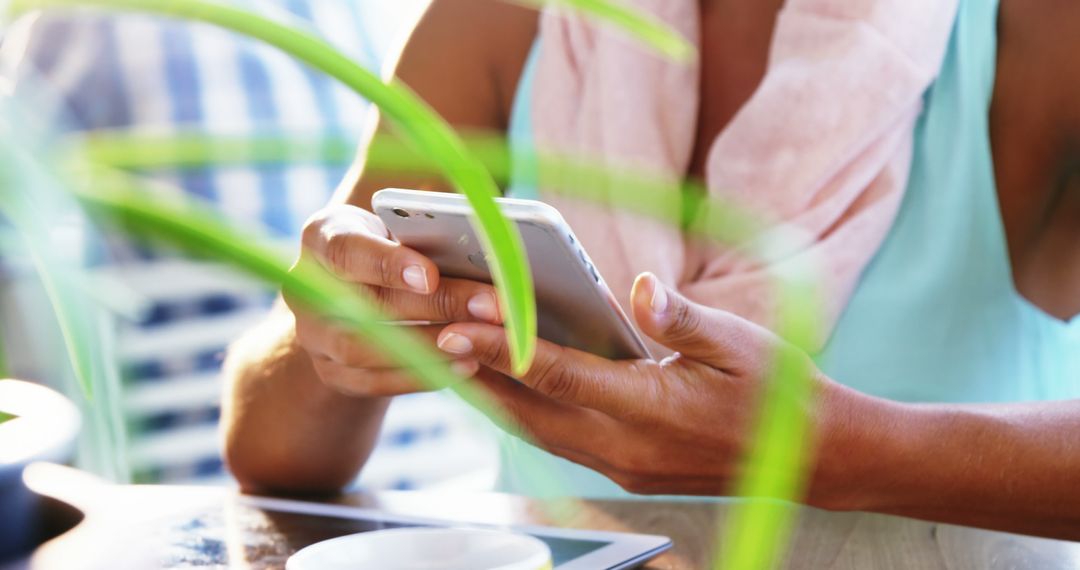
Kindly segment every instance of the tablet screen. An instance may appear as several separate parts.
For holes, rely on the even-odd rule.
[[[164,564],[165,568],[217,566],[240,566],[252,569],[283,568],[286,560],[296,551],[321,541],[362,532],[425,525],[340,516],[300,513],[242,504],[233,504],[223,510],[213,509],[176,520],[166,538],[167,544]],[[536,536],[550,547],[556,567],[606,547],[610,542],[558,537]]]
[[[353,534],[387,529],[424,526],[419,525],[346,518],[342,518],[268,510],[262,510],[263,514],[268,518],[289,543],[289,548],[295,551],[325,540]],[[557,566],[565,563],[605,547],[611,543],[554,537],[536,536],[547,544],[552,551],[553,563]]]

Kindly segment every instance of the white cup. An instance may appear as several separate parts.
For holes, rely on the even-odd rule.
[[[516,533],[487,530],[432,528],[402,528],[361,533],[329,540],[312,545],[294,554],[287,562],[286,570],[359,570],[364,569],[393,570],[552,570],[551,551],[545,543],[534,537]]]

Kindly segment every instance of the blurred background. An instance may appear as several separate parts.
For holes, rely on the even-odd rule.
[[[142,15],[81,11],[26,16],[0,29],[0,88],[31,107],[62,138],[183,136],[305,141],[318,151],[300,160],[144,169],[139,174],[152,182],[150,191],[183,192],[210,203],[232,221],[257,228],[279,247],[295,249],[304,219],[327,202],[350,165],[358,140],[373,118],[369,104],[335,82],[271,48],[214,27]],[[231,485],[222,463],[217,428],[222,390],[221,367],[226,345],[264,317],[277,294],[226,269],[112,235],[91,238],[72,230],[70,243],[99,297],[103,291],[100,341],[113,348],[119,362],[121,430],[103,436],[104,427],[88,421],[77,462],[79,466],[120,482]],[[482,421],[457,402],[439,393],[394,399],[376,453],[357,485],[367,488],[489,490],[494,484],[498,464],[495,440]],[[9,228],[0,227],[0,320],[8,376],[43,382],[82,402],[65,353],[63,341],[40,282]],[[401,45],[424,7],[423,0],[233,0],[237,4],[312,31],[370,69],[381,70]]]

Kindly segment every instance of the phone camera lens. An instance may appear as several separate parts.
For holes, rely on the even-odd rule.
[[[411,214],[407,211],[403,209],[397,208],[393,208],[393,213],[402,218],[409,218]]]

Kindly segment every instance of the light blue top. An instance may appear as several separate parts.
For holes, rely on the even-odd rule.
[[[820,367],[833,378],[866,393],[898,400],[920,402],[1004,402],[1080,398],[1080,318],[1067,323],[1054,319],[1031,305],[1015,291],[996,191],[988,124],[996,67],[997,0],[962,0],[950,45],[938,81],[926,92],[924,112],[917,127],[911,178],[899,216],[886,241],[866,271],[833,336],[819,360]],[[586,496],[627,495],[602,476],[562,460],[551,460],[574,494]],[[534,65],[531,57],[521,81],[511,126],[511,143],[523,149],[531,137],[529,102]],[[521,444],[505,456],[503,483],[516,493],[530,491],[515,484],[515,453],[542,453]],[[533,188],[514,188],[525,197],[536,196]]]
[[[1020,296],[1015,289],[997,193],[989,133],[989,111],[996,73],[998,1],[969,0],[961,2],[958,19],[941,75],[925,96],[926,109],[917,126],[914,162],[908,189],[895,226],[869,267],[819,361],[823,370],[835,379],[864,392],[901,401],[928,402],[1007,402],[1080,398],[1080,318],[1067,323],[1047,315]]]
[[[534,149],[532,108],[533,88],[539,51],[538,42],[534,42],[526,61],[512,105],[508,136],[512,156],[530,155]],[[513,160],[511,167],[511,185],[507,192],[509,196],[521,199],[539,199],[538,191],[534,182],[537,178],[531,166],[532,160]]]

